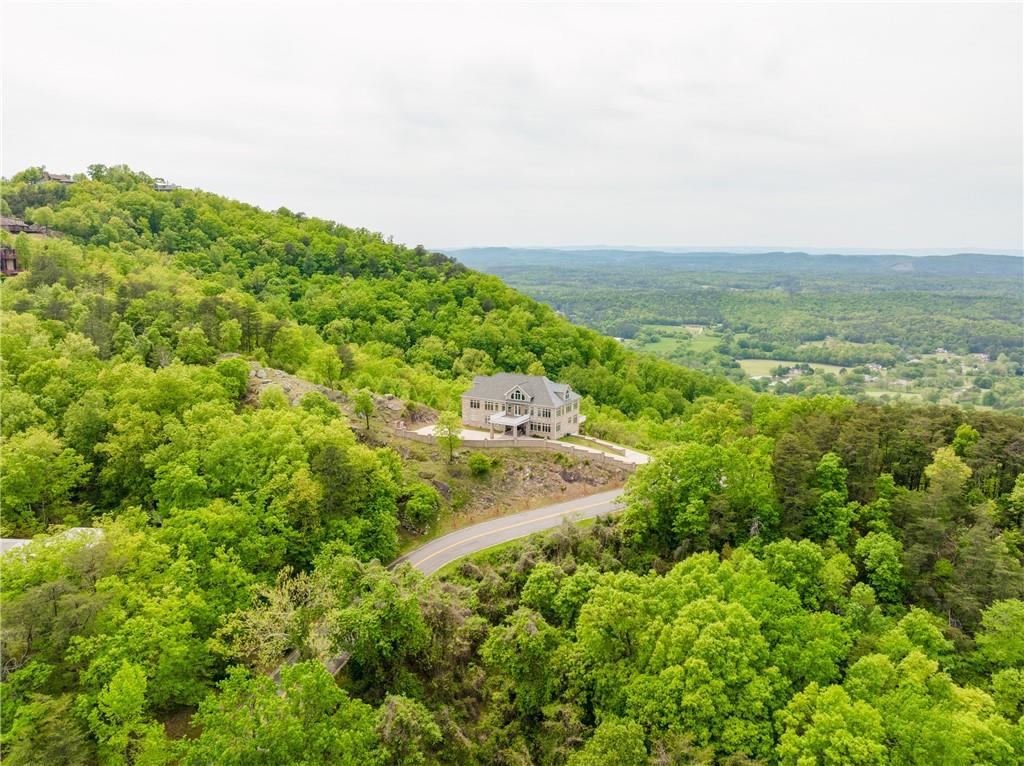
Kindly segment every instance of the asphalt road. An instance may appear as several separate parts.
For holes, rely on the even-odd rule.
[[[621,488],[581,498],[501,517],[476,524],[453,532],[438,538],[404,555],[395,561],[393,566],[406,562],[425,575],[430,575],[450,563],[462,557],[505,542],[559,526],[563,520],[576,521],[620,511],[624,506],[616,500],[623,494]]]
[[[466,527],[436,539],[396,559],[390,567],[406,562],[425,575],[430,575],[459,558],[505,542],[559,526],[563,520],[577,521],[620,511],[624,506],[617,501],[622,493],[621,488],[569,501],[505,516]],[[349,660],[349,653],[344,652],[324,662],[330,674],[335,675]],[[281,669],[298,661],[299,653],[293,650],[285,659],[282,665],[269,674],[279,685]]]

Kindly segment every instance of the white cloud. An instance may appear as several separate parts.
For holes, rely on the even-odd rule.
[[[3,12],[3,173],[38,163],[57,171],[80,170],[92,162],[118,163],[273,208],[282,204],[435,247],[476,244],[754,245],[886,248],[1022,248],[1022,10],[1020,4],[418,5],[52,5],[7,3]]]

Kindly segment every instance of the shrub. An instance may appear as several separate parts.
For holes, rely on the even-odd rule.
[[[429,527],[437,518],[442,500],[440,493],[433,487],[424,483],[417,483],[412,485],[407,489],[405,501],[402,505],[399,515],[402,526],[412,531],[422,531]]]
[[[483,477],[489,474],[495,466],[495,460],[488,455],[481,452],[473,452],[468,459],[468,464],[471,472],[474,477]]]

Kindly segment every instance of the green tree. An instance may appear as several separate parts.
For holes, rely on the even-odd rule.
[[[181,330],[178,335],[178,341],[175,351],[178,358],[182,361],[189,364],[207,364],[215,357],[215,351],[209,343],[206,335],[200,327],[191,326]]]
[[[34,766],[41,763],[64,764],[68,766],[86,766],[95,762],[95,748],[75,711],[73,695],[69,694],[53,697],[33,693],[28,699],[17,706],[11,730],[5,734],[3,751],[4,761],[15,766]],[[5,700],[5,705],[10,706],[10,702]]]
[[[448,462],[453,462],[455,452],[461,444],[461,432],[462,428],[459,416],[451,412],[442,412],[439,417],[438,421],[433,430],[433,434],[438,443],[447,454]]]
[[[964,423],[957,427],[954,439],[951,445],[954,452],[957,456],[962,458],[967,456],[970,450],[980,437],[980,435],[970,424]]]
[[[126,766],[130,764],[153,766],[171,761],[171,754],[161,725],[146,716],[146,692],[147,684],[145,674],[138,666],[125,662],[98,696],[97,703],[90,716],[90,724],[100,744],[99,751],[100,763],[110,766]]]
[[[429,712],[422,704],[402,696],[389,695],[384,701],[378,712],[376,731],[380,741],[386,763],[398,766],[419,766],[428,762],[427,757],[433,747],[441,741],[441,730],[432,718]]]
[[[335,350],[325,346],[312,352],[307,363],[307,368],[310,372],[312,379],[331,388],[337,388],[344,374],[344,365]]]
[[[0,447],[0,462],[3,466],[2,486],[4,510],[4,526],[12,530],[39,531],[49,524],[60,521],[69,508],[73,492],[81,485],[89,471],[89,465],[76,451],[65,446],[59,438],[39,427],[34,427],[8,438]]]
[[[521,713],[528,716],[536,714],[552,697],[554,678],[550,671],[554,655],[560,643],[558,631],[550,625],[538,614],[526,609],[520,609],[513,614],[503,626],[493,629],[481,650],[481,655],[487,663],[511,679],[515,703]]]
[[[224,321],[219,325],[218,332],[218,343],[219,349],[223,352],[237,352],[241,349],[242,333],[241,323],[236,319],[232,318]]]
[[[341,766],[359,766],[382,763],[373,709],[364,703],[350,698],[336,683],[319,662],[308,662],[282,669],[280,690],[267,676],[250,677],[242,668],[233,668],[219,686],[220,692],[208,696],[201,704],[194,720],[202,733],[196,739],[184,741],[182,763],[188,766],[203,766],[214,763],[230,766],[254,766],[258,764],[329,763]]]
[[[355,414],[364,418],[365,422],[365,428],[369,431],[370,423],[370,417],[374,412],[374,405],[372,397],[367,391],[363,390],[358,393],[354,400],[354,410]]]
[[[645,766],[648,762],[643,728],[634,721],[628,719],[608,718],[601,723],[581,750],[573,754],[567,762],[568,766],[605,766],[610,763],[619,766]]]
[[[993,603],[982,614],[981,627],[976,640],[982,657],[993,666],[1000,668],[1018,667],[1024,670],[1024,601],[1017,599],[1009,599]]]
[[[904,583],[902,568],[903,547],[901,543],[886,532],[872,532],[857,542],[855,550],[857,556],[861,559],[868,581],[880,599],[889,603],[897,604],[902,602]]]
[[[785,766],[802,766],[806,764],[854,764],[858,766],[884,766],[889,763],[881,714],[864,700],[852,700],[843,688],[833,686],[822,689],[815,683],[811,683],[805,690],[797,694],[776,718],[781,731],[777,751],[779,762]]]

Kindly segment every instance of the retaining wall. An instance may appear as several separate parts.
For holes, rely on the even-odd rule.
[[[544,450],[569,454],[575,457],[588,460],[592,463],[616,466],[632,471],[636,466],[632,463],[614,455],[582,448],[566,442],[528,437],[521,437],[516,439],[505,438],[477,440],[463,440],[459,449],[523,449]],[[413,440],[421,443],[436,444],[436,438],[431,435],[400,429],[395,429],[396,436]]]

